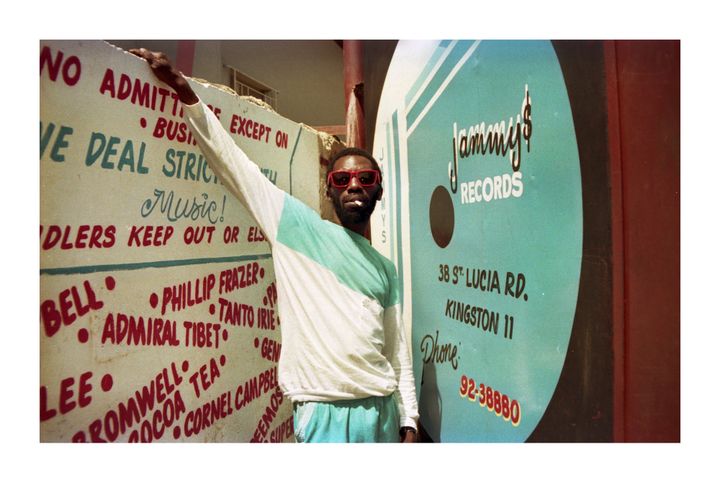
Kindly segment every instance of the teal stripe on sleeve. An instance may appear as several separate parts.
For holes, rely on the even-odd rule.
[[[276,241],[295,251],[304,255],[323,267],[331,271],[340,283],[351,289],[377,301],[385,308],[399,303],[399,291],[395,279],[395,269],[391,262],[376,251],[364,237],[331,222],[321,219],[319,215],[294,197],[286,195],[277,235]]]

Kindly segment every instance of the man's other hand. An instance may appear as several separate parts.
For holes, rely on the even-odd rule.
[[[405,431],[401,431],[401,442],[404,443],[412,443],[417,442],[417,435],[416,431],[409,430],[405,430],[405,428],[402,429]]]

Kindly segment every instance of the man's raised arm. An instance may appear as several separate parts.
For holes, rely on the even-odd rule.
[[[180,101],[185,105],[184,115],[206,160],[225,188],[245,206],[263,231],[272,245],[274,241],[286,194],[266,178],[255,163],[251,161],[221,124],[218,119],[198,97],[183,74],[176,69],[164,53],[140,49],[131,49],[129,52],[147,61],[156,78],[166,84],[176,92]]]

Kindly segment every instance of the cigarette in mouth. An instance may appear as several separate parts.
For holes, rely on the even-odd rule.
[[[355,200],[354,203],[356,205],[360,207],[364,206],[363,205],[363,202],[359,200]]]

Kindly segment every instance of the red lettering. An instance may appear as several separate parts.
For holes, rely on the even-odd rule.
[[[60,329],[61,317],[59,312],[56,308],[54,300],[47,300],[42,303],[40,308],[42,321],[47,336],[52,337]]]
[[[114,344],[116,343],[114,317],[112,313],[109,313],[106,318],[106,320],[101,338],[101,343],[104,344],[108,341]]]
[[[68,300],[68,297],[71,293],[70,289],[66,289],[61,292],[59,296],[60,310],[64,325],[70,325],[76,319],[76,315],[69,312],[72,307],[72,303]]]
[[[160,318],[156,318],[154,321],[154,325],[153,330],[154,330],[152,340],[154,345],[163,345],[162,334],[162,330],[164,325],[164,321]]]
[[[263,232],[257,227],[253,226],[252,225],[249,229],[247,238],[248,242],[256,242],[265,241],[266,239]]]
[[[168,122],[165,118],[161,117],[158,117],[155,127],[152,134],[154,138],[161,138],[164,136],[165,130],[166,127]]]
[[[170,427],[175,419],[174,407],[172,402],[169,398],[163,406],[162,414],[163,418],[163,423],[165,427]]]
[[[64,378],[60,383],[59,402],[58,407],[60,414],[65,414],[71,411],[76,407],[86,407],[92,402],[92,398],[90,394],[93,385],[88,382],[92,376],[92,372],[87,372],[81,374],[78,382],[77,401],[74,397],[76,392],[73,390],[75,383],[75,377]],[[57,414],[57,410],[48,408],[47,390],[45,386],[41,386],[40,400],[41,406],[41,422],[53,417]]]
[[[147,411],[151,410],[154,406],[154,398],[155,388],[151,381],[151,383],[149,386],[143,386],[142,390],[135,392],[135,397],[138,403],[140,411],[140,414],[144,417]]]
[[[211,358],[208,364],[202,365],[195,373],[191,375],[189,380],[193,385],[196,397],[200,397],[200,386],[202,386],[202,390],[205,391],[209,388],[220,375],[220,370],[214,358]],[[200,380],[200,385],[198,385],[198,377]],[[209,367],[209,373],[208,370],[208,365]]]
[[[78,389],[79,389],[78,396],[78,404],[80,408],[85,407],[89,405],[93,398],[87,394],[92,390],[92,385],[87,382],[92,376],[92,372],[84,372],[80,377]]]
[[[40,56],[40,72],[42,73],[45,66],[47,66],[50,80],[55,81],[62,65],[62,77],[64,82],[70,86],[74,86],[79,80],[81,73],[81,65],[77,56],[70,56],[63,63],[64,53],[60,50],[53,61],[50,48],[46,45],[42,50]]]
[[[57,225],[49,225],[41,246],[43,250],[48,250],[54,248],[59,245],[62,250],[91,248],[108,248],[113,246],[115,242],[115,225],[104,227],[101,225],[80,225],[76,234],[73,237],[73,228],[68,225],[61,227]],[[89,241],[85,242],[88,236],[90,230]]]
[[[192,430],[190,429],[190,425],[193,421],[193,414],[192,412],[187,415],[185,422],[183,426],[185,436],[188,437],[192,435]]]
[[[240,399],[242,396],[242,384],[235,389],[235,409],[239,409],[245,406],[245,402]]]
[[[74,286],[70,288],[73,298],[73,302],[76,308],[78,316],[82,317],[91,310],[98,310],[102,308],[104,304],[101,300],[97,300],[94,292],[89,282],[84,280],[83,285],[87,299],[87,304],[84,306],[77,288]]]
[[[47,409],[47,388],[44,386],[40,386],[40,421],[42,422],[50,419],[57,414],[57,409]]]
[[[99,89],[100,94],[104,94],[109,91],[111,97],[115,98],[115,92],[114,73],[112,69],[108,68],[105,72],[104,76]]]
[[[210,402],[211,412],[212,418],[213,420],[217,420],[221,419],[221,416],[224,417],[222,414],[220,401],[216,399]]]
[[[60,329],[60,320],[65,325],[70,325],[76,320],[78,316],[82,316],[93,310],[100,310],[104,305],[102,301],[97,299],[94,291],[88,280],[83,282],[85,303],[76,286],[61,291],[58,297],[59,311],[56,307],[55,301],[49,299],[42,302],[40,308],[41,316],[47,337],[51,337]],[[72,312],[73,306],[77,313]]]
[[[101,437],[102,427],[102,423],[100,419],[96,419],[90,424],[89,429],[90,437],[92,442],[107,442]]]
[[[183,324],[186,334],[186,347],[219,347],[219,331],[222,326],[218,323],[209,323],[185,321]],[[214,339],[213,336],[213,330],[214,332]]]
[[[266,379],[266,372],[264,372],[259,375],[259,380],[258,384],[262,391],[263,392],[267,392]]]
[[[186,123],[167,119],[159,116],[152,133],[153,137],[160,139],[165,138],[171,141],[175,141],[187,144],[196,144],[191,131],[189,129]]]
[[[290,417],[277,426],[275,428],[271,433],[270,442],[281,442],[291,436],[293,432],[293,419],[294,418]]]
[[[237,243],[238,241],[239,227],[235,226],[232,227],[228,226],[224,230],[223,240],[225,244],[231,243]]]
[[[141,83],[140,79],[135,79],[131,102],[130,103],[143,105],[147,107],[149,105],[150,95],[149,91],[150,87],[149,82]]]
[[[85,240],[87,237],[87,232],[91,227],[88,225],[81,225],[78,230],[78,233],[76,238],[75,247],[78,248],[86,248]]]
[[[210,417],[210,405],[206,403],[206,404],[203,405],[203,427],[208,427],[211,425],[209,417]]]
[[[171,92],[171,98],[173,99],[173,103],[172,114],[174,115],[178,115],[179,117],[183,117],[183,110],[181,106],[178,114],[177,108],[179,104],[179,98],[177,94],[173,92],[172,94]]]
[[[232,114],[229,130],[231,133],[241,135],[248,138],[268,142],[269,136],[272,128],[268,126],[251,119],[247,119],[235,114]]]
[[[132,246],[134,243],[136,246],[140,246],[139,234],[143,228],[143,227],[132,226],[131,229],[130,235],[128,241],[128,246]]]
[[[287,149],[288,145],[288,141],[289,137],[288,134],[281,131],[278,131],[275,136],[276,146]]]
[[[136,423],[140,424],[139,430],[133,430],[129,436],[129,442],[149,442],[161,438],[166,428],[171,426],[177,416],[185,412],[185,407],[180,393],[175,390],[175,385],[181,383],[182,379],[173,363],[170,368],[165,368],[131,398],[127,400],[127,404],[121,403],[115,408],[108,410],[102,418],[98,418],[89,425],[88,432],[92,442],[114,441]],[[78,404],[81,408],[91,402],[89,393],[93,386],[88,383],[93,373],[87,372],[80,376],[78,386]],[[62,399],[60,409],[73,406],[71,385],[72,378],[62,381],[61,388]],[[41,387],[41,418],[49,419],[57,412],[47,408],[47,390]],[[87,438],[82,430],[72,436],[72,442],[85,442]],[[148,420],[141,419],[154,408],[156,396],[160,404],[164,399],[164,405],[154,410]],[[168,398],[173,393],[173,399]]]
[[[207,366],[203,365],[200,369],[200,376],[203,389],[203,390],[207,390],[210,386],[210,382],[208,379],[208,375],[206,371]]]
[[[152,243],[151,239],[152,235],[153,232],[152,227],[146,227],[150,229],[145,229],[145,233],[143,239],[143,246],[150,246]]]
[[[155,379],[156,397],[158,403],[160,403],[165,399],[166,395],[162,377],[163,373],[162,372],[157,375]]]
[[[207,233],[207,244],[211,243],[213,234],[216,227],[212,226],[206,226],[196,227],[188,226],[184,232],[183,238],[186,244],[200,244],[205,238]]]
[[[60,71],[60,68],[64,54],[62,51],[59,51],[53,61],[52,53],[50,47],[44,46],[41,51],[40,58],[40,73],[42,74],[44,68],[47,67],[50,80],[55,81]]]
[[[153,435],[155,439],[160,439],[162,436],[164,428],[162,424],[162,414],[160,410],[156,410],[153,415],[153,422],[152,426],[153,430]]]
[[[104,420],[104,427],[106,436],[111,443],[116,440],[118,436],[119,432],[119,425],[118,416],[116,412],[111,410],[106,413]]]
[[[114,225],[113,225],[106,227],[105,233],[106,239],[103,243],[103,247],[108,248],[113,246],[115,242],[115,230],[116,230]]]
[[[261,353],[262,357],[266,359],[274,362],[278,362],[279,360],[281,344],[276,341],[266,338],[264,338],[262,342]]]
[[[48,229],[45,239],[42,245],[42,250],[48,250],[56,245],[60,238],[61,231],[59,226],[55,225],[51,225]]]
[[[217,108],[213,106],[208,104],[208,107],[213,113],[216,117],[216,118],[220,119],[220,115],[222,111],[221,108]]]
[[[60,387],[60,399],[59,408],[62,415],[72,410],[76,405],[75,401],[71,400],[73,393],[71,388],[74,383],[74,378],[72,377],[62,379]]]
[[[123,73],[120,76],[120,80],[117,95],[117,99],[121,100],[125,100],[130,96],[132,88],[132,83],[130,78],[127,74]]]
[[[146,226],[132,226],[128,240],[127,246],[147,247],[148,246],[165,246],[171,237],[174,231],[173,226],[156,226],[148,225]]]
[[[149,421],[146,420],[142,422],[140,430],[140,442],[147,443],[152,442],[152,430],[151,425]]]
[[[178,416],[185,412],[185,406],[179,391],[175,391],[174,394],[174,411]],[[179,380],[177,378],[178,383],[182,381],[181,377]],[[173,365],[173,372],[175,372],[174,363]]]
[[[120,432],[124,434],[127,428],[133,425],[136,421],[140,421],[141,417],[139,412],[134,398],[132,398],[127,401],[127,405],[121,402],[118,406],[119,419],[120,423]]]
[[[197,383],[197,379],[200,372],[196,372],[190,376],[189,380],[193,385],[193,389],[194,387],[196,397],[200,397],[200,391]]]
[[[217,363],[214,358],[210,358],[210,368],[211,382],[213,382],[216,378],[220,376],[220,372]]]
[[[63,236],[60,247],[63,250],[67,250],[73,248],[73,244],[69,243],[68,239],[70,236],[71,230],[69,226],[67,226],[63,234]]]
[[[239,117],[240,127],[239,125],[238,134],[246,135],[245,134],[245,126],[247,122],[247,120],[242,118],[243,117]]]
[[[102,248],[100,241],[100,236],[102,235],[103,231],[101,226],[96,225],[92,227],[92,231],[90,237],[89,243],[89,247],[94,248]]]

